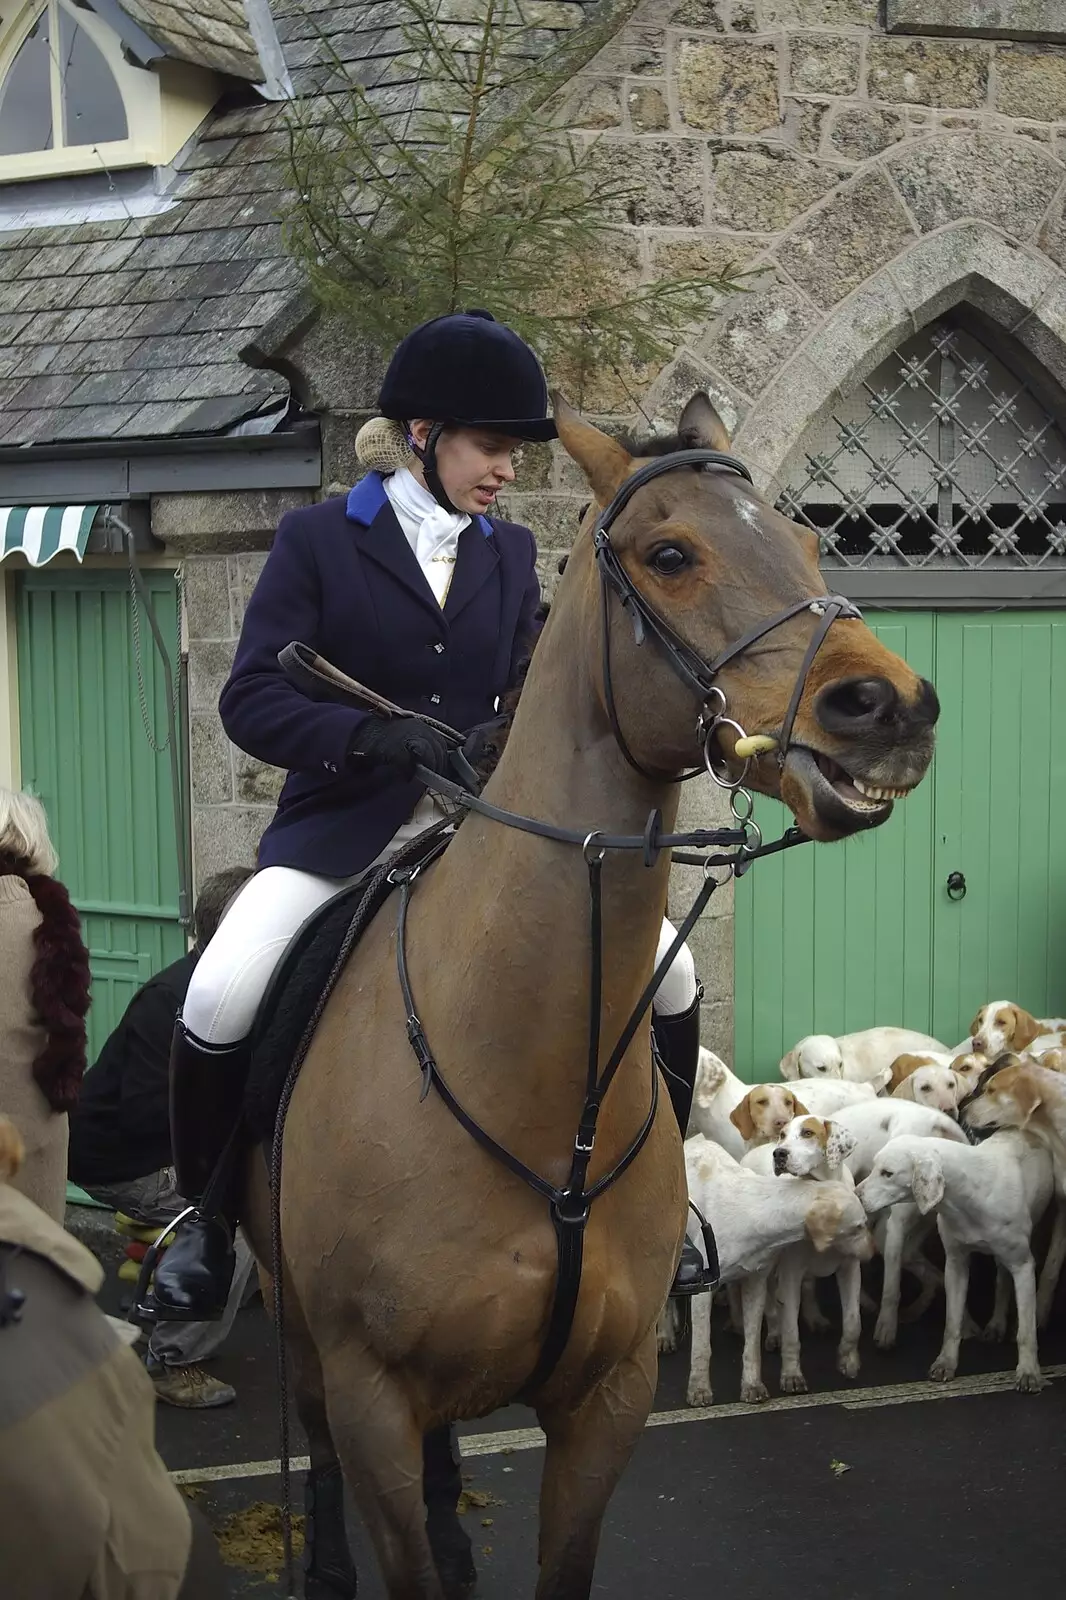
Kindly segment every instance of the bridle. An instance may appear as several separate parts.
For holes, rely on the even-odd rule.
[[[815,596],[800,601],[747,631],[709,662],[693,649],[652,606],[633,582],[612,543],[609,531],[638,489],[663,474],[689,465],[703,471],[722,469],[752,483],[751,473],[739,459],[723,452],[701,448],[675,451],[650,461],[625,480],[595,522],[592,532],[601,591],[603,689],[607,712],[615,740],[629,765],[642,775],[657,781],[679,782],[700,775],[704,768],[697,768],[679,778],[647,769],[632,753],[620,725],[613,688],[610,645],[610,594],[613,590],[633,624],[636,643],[640,646],[650,633],[676,675],[701,701],[696,733],[704,756],[704,767],[715,782],[731,790],[744,783],[750,758],[746,758],[739,778],[723,778],[713,764],[712,739],[719,728],[728,727],[739,737],[747,737],[740,725],[727,715],[727,698],[716,681],[722,670],[756,643],[791,619],[809,611],[818,619],[802,661],[781,728],[776,737],[778,765],[784,766],[796,717],[811,666],[835,620],[862,618],[859,609],[843,595]]]

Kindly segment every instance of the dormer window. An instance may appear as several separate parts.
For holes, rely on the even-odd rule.
[[[106,174],[123,168],[163,166],[173,158],[217,100],[222,81],[209,67],[171,58],[142,34],[135,37],[149,48],[137,56],[109,20],[82,0],[4,0],[0,4],[0,183],[89,173]]]
[[[86,25],[86,12],[76,13],[61,0],[47,0],[31,10],[29,25],[0,86],[0,156],[22,155],[71,147],[102,146],[127,143],[130,136],[128,115],[114,71]]]

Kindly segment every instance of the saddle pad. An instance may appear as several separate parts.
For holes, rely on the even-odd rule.
[[[326,902],[297,930],[273,976],[259,1008],[251,1035],[251,1060],[244,1109],[246,1127],[257,1142],[272,1142],[279,1101],[290,1069],[311,1016],[323,994],[349,928],[358,913],[361,935],[393,892],[387,872],[398,865],[412,866],[440,843],[440,827],[418,837],[382,867],[373,870]],[[353,941],[347,960],[359,943],[359,936]]]

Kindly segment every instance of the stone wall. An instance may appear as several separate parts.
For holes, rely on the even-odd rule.
[[[171,494],[156,496],[152,508],[153,532],[182,560],[185,600],[184,637],[189,659],[190,763],[195,884],[230,864],[253,864],[259,838],[271,816],[284,774],[249,758],[228,742],[218,717],[218,697],[231,666],[247,600],[260,571],[278,521],[285,511],[307,500],[303,492],[263,491],[240,493]]]
[[[668,429],[695,388],[711,395],[759,483],[770,495],[806,426],[909,334],[963,299],[975,305],[1066,393],[1066,48],[1035,43],[884,32],[881,0],[644,0],[616,37],[564,91],[559,118],[579,139],[597,142],[595,157],[609,177],[633,179],[637,192],[616,218],[646,275],[694,263],[746,272],[747,293],[716,301],[662,370],[641,375],[641,408],[654,424]],[[273,524],[264,507],[229,507],[229,520],[183,496],[169,507],[176,541],[212,552],[190,565],[189,611],[194,687],[194,778],[198,871],[235,852],[246,853],[267,815],[277,779],[229,750],[212,720],[213,698],[228,664],[255,558],[220,551],[206,523],[214,518],[230,552],[265,548]],[[285,351],[323,417],[325,489],[348,486],[355,474],[352,439],[373,401],[378,375],[373,365],[320,322]],[[537,533],[549,593],[587,491],[558,448],[529,450],[506,510]],[[732,902],[722,890],[693,941],[707,991],[705,1041],[729,1057],[732,1049]],[[721,819],[720,791],[692,783],[685,791],[686,815],[702,824]],[[640,422],[607,390],[585,406],[612,424]],[[671,907],[680,910],[688,891],[679,874]]]

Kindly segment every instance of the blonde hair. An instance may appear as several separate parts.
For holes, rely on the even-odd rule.
[[[365,470],[390,473],[412,465],[416,459],[409,445],[406,431],[400,422],[375,416],[362,426],[356,436],[355,449],[358,462]]]
[[[58,865],[58,857],[49,835],[47,817],[40,799],[28,793],[0,787],[0,855],[14,857],[29,875],[53,876]]]

